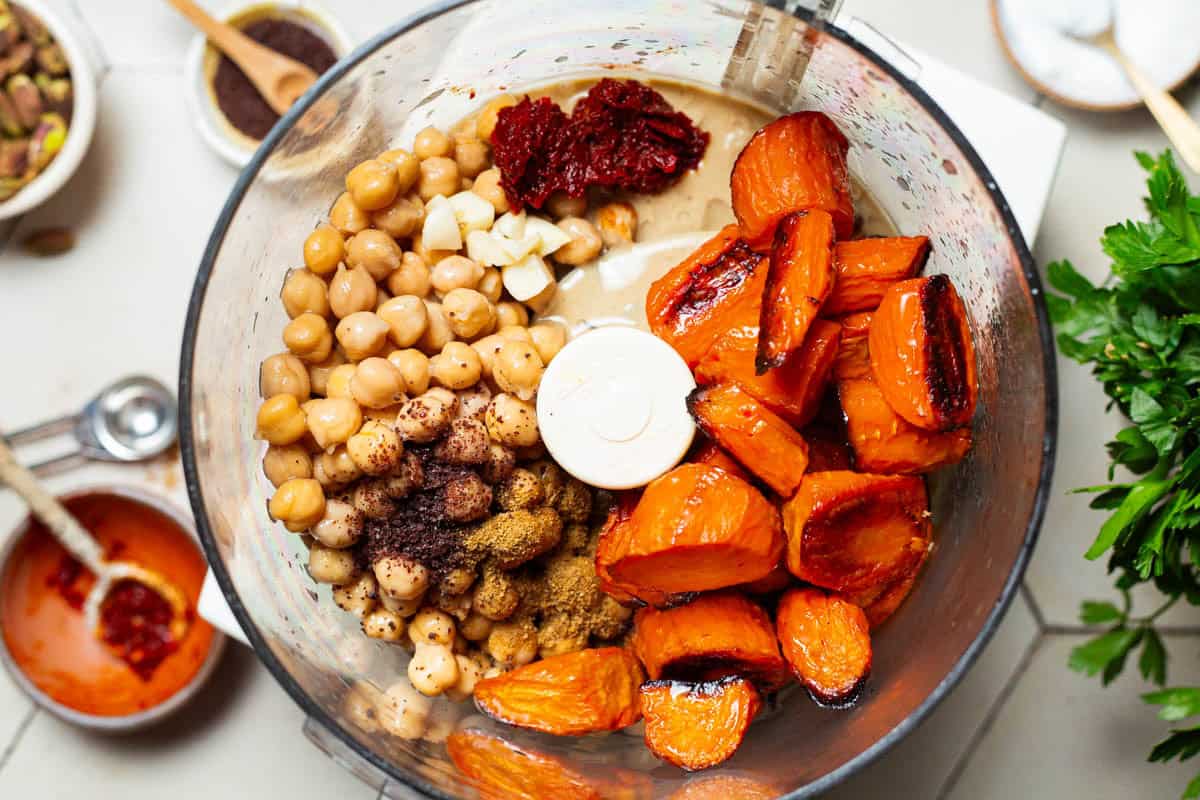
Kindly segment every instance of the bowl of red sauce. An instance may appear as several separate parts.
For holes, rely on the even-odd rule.
[[[61,498],[68,509],[101,544],[108,559],[133,562],[161,573],[187,596],[189,625],[183,638],[175,639],[168,631],[172,613],[163,599],[139,583],[127,581],[115,585],[102,607],[99,637],[87,627],[81,607],[94,579],[89,571],[72,558],[39,522],[27,516],[0,549],[0,658],[16,683],[37,703],[64,720],[92,729],[117,732],[143,728],[171,714],[197,692],[215,668],[224,646],[224,637],[194,613],[207,566],[188,516],[163,500],[141,490],[106,486],[71,493]]]

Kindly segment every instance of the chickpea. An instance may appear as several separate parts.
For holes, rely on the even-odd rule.
[[[393,471],[385,479],[385,489],[390,497],[397,499],[401,499],[424,486],[424,468],[420,457],[410,451],[406,451]]]
[[[322,487],[316,480],[297,478],[286,481],[277,490],[269,501],[268,510],[272,519],[282,522],[290,532],[302,532],[319,522],[324,514],[326,503]]]
[[[402,257],[400,266],[387,278],[387,288],[394,296],[413,295],[420,298],[427,297],[432,287],[431,272],[425,261],[417,254],[413,252],[405,252]]]
[[[496,661],[505,666],[522,666],[531,662],[538,656],[537,630],[528,620],[495,623],[486,641],[485,649]]]
[[[316,314],[304,313],[289,322],[283,332],[283,340],[286,347],[301,360],[307,363],[318,363],[328,358],[333,348],[333,337],[325,318]]]
[[[572,237],[571,241],[557,250],[552,255],[553,259],[559,263],[574,266],[586,264],[596,259],[600,253],[603,242],[600,233],[592,223],[580,217],[566,217],[558,222],[558,227]]]
[[[349,315],[340,321],[335,330],[336,337],[351,361],[360,361],[379,352],[385,345],[391,327],[375,313],[367,311],[360,311]]]
[[[433,288],[442,295],[446,295],[457,288],[474,289],[483,277],[484,269],[480,264],[464,256],[452,255],[437,262],[432,271],[431,280]]]
[[[424,301],[416,295],[402,295],[391,299],[379,308],[378,315],[388,325],[390,338],[397,347],[408,348],[415,344],[426,331],[429,321],[429,315]]]
[[[458,626],[459,633],[469,641],[476,642],[484,640],[490,632],[493,624],[492,620],[473,610]]]
[[[278,487],[289,480],[297,478],[313,478],[313,464],[310,456],[303,446],[296,444],[289,445],[273,445],[269,446],[263,460],[263,467],[264,473],[274,486]]]
[[[448,408],[452,419],[453,419],[457,412],[457,394],[445,387],[434,387],[427,390],[423,395],[427,397],[443,404]]]
[[[478,138],[484,141],[490,141],[496,125],[500,111],[505,108],[515,106],[519,102],[517,98],[509,94],[502,94],[489,101],[479,113],[476,119],[476,131]]]
[[[429,571],[421,564],[404,556],[386,556],[374,562],[373,571],[376,579],[385,593],[397,599],[411,599],[424,594],[429,584]]]
[[[456,655],[455,657],[458,668],[458,679],[455,684],[445,690],[447,697],[456,702],[464,701],[472,696],[476,685],[482,677],[483,671],[476,661],[464,655]]]
[[[556,191],[546,201],[545,208],[556,219],[561,219],[569,217],[582,217],[587,213],[588,203],[585,197],[574,198],[562,191]]]
[[[313,464],[313,476],[329,491],[334,491],[351,483],[361,477],[361,472],[350,456],[346,447],[342,444],[329,452],[323,453],[316,458]]]
[[[368,518],[377,520],[389,518],[395,511],[395,503],[387,491],[387,482],[382,479],[367,479],[359,482],[354,488],[352,497],[355,508]]]
[[[399,192],[400,188],[397,167],[392,163],[376,159],[369,159],[354,167],[347,175],[345,181],[346,188],[354,202],[361,210],[368,211],[381,209],[391,204]]]
[[[448,156],[452,152],[453,142],[447,134],[433,126],[428,126],[417,133],[414,140],[413,153],[417,158],[422,160],[435,157]]]
[[[493,268],[485,268],[484,273],[479,282],[476,288],[488,301],[494,305],[500,302],[503,292],[503,288],[502,275],[499,269]]]
[[[493,622],[506,619],[513,615],[520,603],[520,596],[515,582],[510,575],[493,567],[485,566],[473,594],[472,606],[475,611]]]
[[[307,269],[296,269],[290,271],[285,279],[280,296],[288,316],[294,318],[304,313],[313,313],[319,316],[327,316],[330,310],[327,287],[322,279]]]
[[[305,404],[305,413],[307,417],[308,428],[320,449],[327,450],[333,446],[347,442],[350,437],[362,427],[362,415],[358,404],[351,399],[338,397],[312,400]]]
[[[455,161],[444,156],[435,156],[423,160],[420,165],[420,173],[417,185],[417,193],[423,201],[427,202],[437,195],[448,197],[458,192],[460,188],[460,178],[459,167]]]
[[[500,394],[493,398],[486,415],[486,423],[491,437],[503,444],[512,447],[525,447],[535,445],[539,440],[536,412],[532,405],[508,394]]]
[[[370,223],[367,212],[356,205],[350,194],[347,192],[340,195],[329,212],[330,225],[344,236],[354,235],[368,228]]]
[[[331,274],[342,260],[345,254],[344,241],[342,234],[331,225],[321,224],[306,238],[303,248],[303,256],[305,265],[311,272],[322,276]]]
[[[513,301],[503,301],[497,304],[497,326],[499,331],[513,326],[524,328],[529,325],[529,317],[527,309],[521,303]]]
[[[402,440],[408,442],[425,443],[432,442],[448,429],[451,423],[454,409],[452,404],[447,403],[442,399],[427,393],[409,400],[402,406],[395,425],[397,432]]]
[[[498,443],[492,442],[489,446],[489,457],[481,472],[484,479],[491,484],[495,485],[505,480],[514,472],[516,457],[513,451]]]
[[[268,357],[262,363],[260,369],[260,395],[265,398],[281,394],[292,394],[300,403],[308,400],[311,394],[311,385],[308,370],[300,359],[291,353],[280,353]]]
[[[389,688],[383,696],[384,700],[379,707],[379,723],[386,732],[395,737],[407,740],[419,740],[426,729],[432,706],[428,698],[417,692],[408,680],[401,680]]]
[[[327,359],[317,364],[309,365],[307,369],[310,383],[311,393],[321,396],[327,396],[328,383],[331,373],[338,367],[346,364],[346,359],[344,354],[339,348],[335,348]]]
[[[426,265],[435,264],[441,260],[450,256],[455,255],[456,251],[431,249],[425,246],[422,234],[418,232],[411,237],[411,247],[414,254],[421,258]]]
[[[381,408],[363,408],[364,426],[367,421],[372,421],[384,423],[389,427],[393,426],[403,402],[407,397],[402,394],[400,400],[395,404]]]
[[[493,394],[486,384],[478,383],[473,386],[457,392],[457,406],[456,419],[471,419],[482,422],[485,416],[487,407],[491,400]]]
[[[445,515],[451,521],[463,523],[479,520],[488,516],[492,500],[492,489],[475,473],[469,472],[461,477],[454,478],[448,481],[443,488]]]
[[[404,619],[412,618],[425,604],[425,594],[421,594],[411,599],[403,599],[395,598],[387,593],[382,593],[380,597],[381,602],[385,608],[395,613]]]
[[[368,637],[389,642],[399,641],[405,632],[405,620],[395,613],[386,609],[377,609],[363,617],[361,626],[363,631]]]
[[[441,353],[431,359],[430,364],[431,377],[436,383],[453,390],[465,389],[477,383],[481,374],[481,364],[478,354],[468,345],[462,342],[452,341],[445,345]]]
[[[480,359],[481,365],[481,374],[487,379],[492,377],[495,356],[506,340],[498,334],[492,334],[472,342],[471,346],[476,352]]]
[[[343,585],[357,577],[355,558],[353,553],[349,551],[330,548],[315,542],[309,549],[308,571],[313,580],[319,583],[338,585]]]
[[[454,144],[453,157],[458,166],[460,174],[468,178],[475,178],[490,166],[491,162],[489,148],[484,142],[477,140],[461,141]]]
[[[410,396],[414,396],[422,394],[428,389],[431,377],[430,370],[430,359],[423,353],[415,349],[394,350],[386,357],[399,371],[403,380],[405,393]]]
[[[511,209],[505,192],[501,184],[501,175],[499,169],[494,167],[481,172],[475,179],[471,191],[489,202],[494,208],[497,215],[506,213]]]
[[[552,281],[540,292],[536,295],[525,300],[524,303],[529,309],[536,313],[544,313],[550,305],[557,292],[558,286],[557,282]]]
[[[372,357],[364,360],[357,365],[349,386],[352,398],[365,408],[380,409],[396,405],[405,399],[403,376],[395,366],[385,358]]]
[[[346,261],[351,268],[360,266],[365,268],[375,282],[384,280],[394,270],[400,266],[403,251],[393,238],[385,232],[380,230],[368,229],[352,237],[346,245]]]
[[[350,387],[357,370],[356,364],[342,364],[332,370],[327,378],[326,393],[327,398],[354,398]]]
[[[375,609],[378,604],[378,587],[375,577],[369,572],[362,572],[349,583],[335,587],[332,594],[334,602],[343,610],[353,614],[361,619]]]
[[[377,286],[377,300],[376,305],[373,311],[378,314],[380,308],[382,308],[392,297],[388,291],[385,288]]]
[[[613,248],[632,243],[636,237],[638,222],[638,216],[635,208],[627,202],[611,202],[601,207],[597,213],[597,224],[604,245],[609,248]]]
[[[544,364],[548,365],[551,361],[566,344],[566,329],[558,323],[546,321],[537,323],[529,328],[529,332],[533,345]]]
[[[454,340],[454,334],[444,310],[440,303],[424,300],[428,317],[428,324],[425,331],[416,344],[417,348],[429,355],[439,354],[446,344]]]
[[[407,150],[396,148],[387,151],[379,155],[378,159],[392,164],[396,168],[400,194],[407,194],[418,180],[420,159]]]
[[[339,320],[355,313],[374,309],[377,304],[377,285],[368,271],[362,267],[348,269],[343,266],[339,268],[330,282],[328,293],[330,309]]]
[[[473,339],[489,327],[495,324],[496,316],[495,306],[481,293],[472,289],[458,288],[452,290],[445,295],[442,305],[454,334],[463,339]]]
[[[474,582],[476,576],[474,571],[463,567],[459,567],[446,572],[441,581],[438,588],[444,596],[453,597],[464,595]]]
[[[446,689],[454,685],[458,679],[457,663],[454,655],[450,648],[442,645],[425,644],[418,647],[408,667],[408,677],[414,688],[426,696],[438,696]]]
[[[358,468],[368,475],[380,475],[387,474],[398,464],[403,453],[403,447],[391,426],[386,423],[377,421],[366,421],[359,432],[350,437],[346,445],[349,454]]]
[[[454,620],[446,613],[427,607],[418,612],[409,624],[408,631],[411,641],[416,645],[438,644],[447,646],[452,644],[456,633]]]
[[[418,197],[399,196],[391,205],[371,213],[370,218],[373,226],[396,240],[410,237],[414,232],[418,230],[423,221],[424,213],[423,205]]]
[[[364,517],[354,506],[342,499],[332,498],[327,500],[322,518],[311,527],[311,535],[324,547],[339,550],[351,547],[358,542],[363,533]]]
[[[492,370],[493,378],[503,391],[516,395],[520,399],[526,401],[531,400],[536,394],[545,366],[535,346],[530,343],[518,341],[508,341],[503,344],[494,357]]]
[[[277,446],[289,445],[299,441],[307,431],[306,414],[293,394],[279,394],[266,399],[260,407],[257,416],[257,437]]]
[[[357,681],[344,696],[342,709],[345,715],[358,729],[365,733],[370,734],[376,733],[380,730],[378,705],[382,702],[383,694],[373,685],[366,681]]]

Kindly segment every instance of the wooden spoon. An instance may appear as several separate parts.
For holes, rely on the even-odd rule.
[[[282,117],[295,102],[317,79],[317,74],[304,64],[274,51],[254,41],[232,26],[216,20],[191,0],[167,0],[245,73],[271,108]]]
[[[174,641],[181,641],[188,630],[187,602],[185,594],[161,574],[132,563],[104,560],[101,546],[79,523],[56,498],[47,491],[30,471],[18,463],[12,450],[0,436],[0,479],[26,501],[32,514],[43,523],[68,552],[94,575],[96,579],[85,600],[84,617],[89,629],[99,638],[103,639],[100,621],[101,608],[108,593],[119,581],[130,580],[140,583],[160,595],[171,606],[172,616],[170,632]]]

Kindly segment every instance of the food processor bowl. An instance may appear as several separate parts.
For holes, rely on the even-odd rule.
[[[502,737],[589,782],[600,797],[669,798],[692,782],[724,780],[790,798],[813,797],[869,762],[917,725],[962,677],[997,626],[1018,585],[1043,513],[1053,456],[1056,406],[1052,344],[1035,268],[1012,214],[981,160],[951,121],[923,91],[856,39],[834,26],[817,35],[800,17],[744,0],[677,1],[619,0],[602,4],[568,4],[549,0],[445,3],[399,24],[341,62],[276,126],[236,185],[211,237],[191,298],[181,362],[182,448],[190,495],[210,562],[233,611],[262,660],[310,718],[309,727],[333,754],[394,797],[471,798],[478,794],[448,757],[443,737],[455,728],[471,728]],[[383,688],[405,675],[405,648],[370,640],[307,574],[305,545],[266,515],[271,486],[261,472],[262,445],[254,439],[260,361],[282,349],[280,332],[288,320],[278,296],[286,270],[299,263],[303,241],[338,196],[348,169],[432,123],[446,128],[499,92],[599,73],[672,78],[755,100],[782,114],[802,107],[829,114],[850,140],[850,166],[903,234],[927,234],[933,244],[927,272],[951,274],[968,308],[979,358],[979,400],[974,447],[964,461],[931,477],[936,550],[906,603],[874,636],[873,675],[856,706],[836,711],[817,707],[801,690],[786,691],[752,727],[738,754],[720,767],[692,777],[651,757],[636,731],[580,738],[553,738],[488,722],[469,705],[437,700],[429,740],[405,741],[371,729],[345,710],[349,686],[364,680]],[[802,84],[795,80],[815,42]]]

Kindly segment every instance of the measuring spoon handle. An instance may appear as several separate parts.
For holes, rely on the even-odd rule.
[[[80,418],[79,413],[62,416],[21,429],[0,435],[12,448],[25,444],[68,433],[72,433]]]

